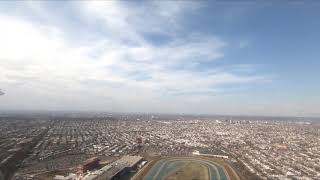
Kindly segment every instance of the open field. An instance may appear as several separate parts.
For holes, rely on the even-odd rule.
[[[202,180],[223,180],[240,179],[234,171],[229,167],[226,169],[227,164],[218,162],[213,159],[208,158],[188,157],[171,157],[167,158],[161,159],[155,162],[151,163],[133,178],[135,180],[141,179],[144,180],[155,180],[153,179],[162,180],[197,180],[195,179]]]
[[[209,174],[208,170],[206,166],[200,163],[196,162],[190,162],[177,171],[172,173],[168,175],[165,179],[172,180],[187,179],[189,178],[194,179],[209,180]]]

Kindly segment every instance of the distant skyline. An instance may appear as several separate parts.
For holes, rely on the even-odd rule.
[[[100,111],[109,112],[150,112],[167,113],[284,116],[320,116],[320,60],[319,36],[320,28],[320,2],[312,1],[291,2],[279,1],[266,2],[258,1],[228,2],[215,1],[40,1],[0,1],[0,110]]]

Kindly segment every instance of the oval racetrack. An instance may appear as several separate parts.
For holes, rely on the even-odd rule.
[[[153,165],[153,166],[143,178],[145,180],[178,180],[182,179],[185,180],[190,179],[195,180],[199,179],[204,180],[230,180],[230,179],[223,166],[216,163],[212,161],[204,159],[189,157],[178,157],[176,158],[169,158],[160,160]]]

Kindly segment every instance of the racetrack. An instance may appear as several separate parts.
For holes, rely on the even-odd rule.
[[[193,157],[174,157],[170,158],[167,158],[157,161],[145,175],[142,180],[189,180],[187,179],[194,180],[198,179],[205,180],[229,180],[231,179],[223,166],[211,160]]]

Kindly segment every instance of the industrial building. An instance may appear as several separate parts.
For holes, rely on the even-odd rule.
[[[93,157],[85,161],[82,165],[78,167],[78,174],[81,174],[86,173],[86,172],[95,168],[98,168],[100,164],[99,163],[99,159],[97,157]]]

